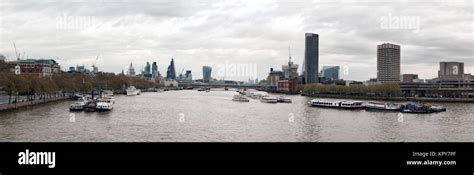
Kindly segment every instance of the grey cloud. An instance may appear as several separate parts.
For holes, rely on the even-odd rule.
[[[195,78],[201,78],[202,65],[221,64],[227,61],[233,63],[250,63],[258,65],[258,79],[266,78],[270,67],[281,69],[281,65],[286,63],[288,59],[287,47],[291,46],[293,62],[302,65],[304,50],[304,33],[308,32],[320,34],[320,65],[344,65],[350,68],[349,74],[342,76],[346,79],[366,80],[375,76],[376,45],[387,41],[402,45],[402,73],[419,73],[420,77],[431,78],[436,76],[438,61],[465,61],[466,72],[474,73],[472,62],[474,45],[472,16],[473,8],[472,1],[464,1],[433,3],[420,1],[416,2],[364,1],[357,3],[342,0],[338,2],[320,0],[312,1],[272,0],[266,1],[221,1],[207,0],[185,1],[163,0],[153,1],[109,0],[35,1],[31,0],[23,1],[3,0],[0,4],[0,53],[11,56],[15,53],[11,42],[15,42],[21,51],[26,51],[29,57],[60,57],[60,61],[64,68],[78,64],[93,65],[96,55],[101,54],[100,59],[97,63],[101,70],[119,72],[133,61],[138,70],[148,61],[158,61],[159,69],[163,74],[171,58],[175,58],[178,74],[183,69],[192,69]],[[416,33],[409,29],[381,29],[381,18],[389,14],[396,16],[414,16],[420,18],[420,32]],[[58,19],[64,15],[79,17],[86,16],[95,17],[92,26],[84,26],[78,29],[63,29],[57,27]],[[245,76],[238,79],[246,80]]]

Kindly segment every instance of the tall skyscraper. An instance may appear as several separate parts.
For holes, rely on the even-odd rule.
[[[174,62],[174,61],[173,57],[169,66],[168,65],[167,75],[167,79],[170,80],[176,80],[176,74]]]
[[[303,83],[305,84],[318,83],[319,81],[318,71],[319,61],[319,38],[318,34],[309,33],[305,33],[305,48],[304,71],[304,78]]]
[[[203,82],[208,83],[210,82],[211,78],[212,68],[209,66],[203,66]]]
[[[151,74],[151,66],[149,62],[147,62],[145,67],[144,70],[145,68],[144,73],[147,74]]]
[[[381,82],[400,82],[400,46],[398,45],[393,44],[389,43],[384,43],[382,44],[377,46],[377,80]]]
[[[157,62],[153,62],[152,67],[152,72],[151,72],[153,76],[153,78],[159,77],[158,76],[158,69]]]

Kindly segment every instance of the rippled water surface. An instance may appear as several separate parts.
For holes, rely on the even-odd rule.
[[[220,91],[202,92],[185,90],[156,93],[144,93],[139,96],[130,97],[126,96],[115,96],[116,102],[113,111],[106,113],[88,113],[82,112],[70,113],[67,108],[73,101],[67,101],[43,105],[17,111],[0,113],[0,141],[53,141],[94,142],[98,141],[153,142],[205,142],[209,141],[216,142],[249,142],[351,142],[355,141],[370,142],[396,142],[441,141],[470,142],[474,141],[474,104],[439,104],[448,107],[448,112],[432,114],[403,114],[401,121],[398,113],[370,112],[363,110],[355,111],[310,107],[306,104],[311,98],[299,96],[290,96],[294,102],[290,104],[270,104],[251,99],[248,103],[230,101],[236,91]],[[70,122],[73,115],[75,120]]]

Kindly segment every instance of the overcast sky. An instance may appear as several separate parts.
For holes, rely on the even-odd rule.
[[[176,69],[178,74],[184,69],[192,70],[194,79],[202,78],[202,65],[213,65],[213,78],[218,76],[218,66],[239,64],[257,67],[257,76],[260,80],[266,78],[270,68],[281,69],[281,64],[288,64],[288,46],[291,46],[292,59],[296,64],[300,64],[299,73],[303,62],[304,48],[304,34],[307,32],[319,34],[320,68],[327,65],[341,65],[341,78],[355,80],[365,80],[376,77],[376,45],[387,42],[401,45],[401,73],[414,73],[425,79],[436,77],[440,61],[459,61],[465,63],[465,73],[474,73],[474,33],[473,16],[474,8],[472,0],[410,1],[397,2],[390,0],[384,3],[374,0],[366,0],[359,2],[352,0],[331,1],[327,0],[304,1],[300,0],[258,0],[238,1],[188,0],[184,1],[174,0],[139,1],[119,0],[73,0],[69,1],[49,0],[42,1],[32,0],[19,1],[0,0],[0,52],[11,60],[15,59],[14,41],[19,52],[27,58],[56,58],[61,65],[62,69],[79,64],[88,66],[95,64],[103,71],[119,73],[133,61],[134,66],[138,71],[148,62],[158,61],[160,73],[164,74],[171,58],[175,59]],[[247,80],[250,75],[230,75],[226,79]]]

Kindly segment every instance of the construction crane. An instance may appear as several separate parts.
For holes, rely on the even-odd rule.
[[[20,55],[18,54],[16,46],[14,42],[13,43],[15,49],[15,53],[18,61],[19,59],[20,61]]]
[[[290,46],[288,46],[289,56],[289,62],[291,62],[291,53]]]
[[[100,54],[98,55],[97,56],[95,60],[94,65],[96,65],[96,63],[99,58]]]

